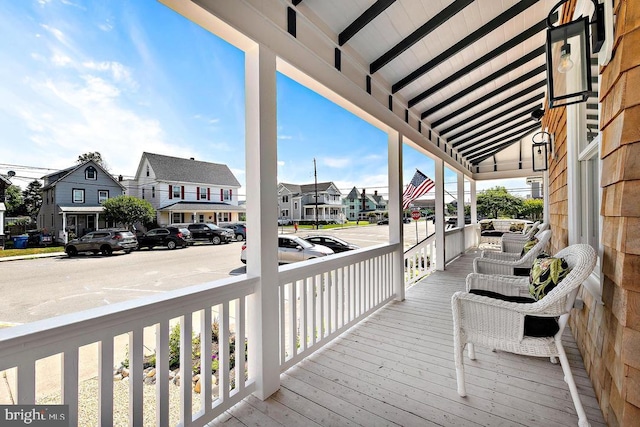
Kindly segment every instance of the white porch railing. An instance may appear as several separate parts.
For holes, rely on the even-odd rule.
[[[157,369],[155,411],[157,425],[169,425],[169,381],[170,324],[180,323],[180,367],[192,366],[192,332],[211,330],[213,310],[217,312],[219,324],[219,396],[212,396],[212,375],[201,375],[200,411],[192,414],[193,400],[192,369],[181,369],[180,402],[180,425],[202,426],[254,391],[254,378],[245,379],[244,344],[247,297],[255,292],[256,279],[229,278],[213,284],[209,283],[162,294],[156,297],[139,299],[0,330],[0,371],[15,369],[17,392],[14,404],[33,404],[37,403],[36,384],[41,381],[52,382],[51,372],[38,372],[37,362],[51,356],[61,356],[61,404],[69,404],[69,425],[98,425],[109,426],[114,424],[114,378],[114,341],[122,335],[128,334],[129,382],[129,398],[128,419],[131,426],[143,426],[143,405],[151,404],[144,401],[143,384],[144,333],[146,327],[155,330],[156,365],[166,367]],[[98,400],[99,412],[97,419],[79,420],[79,368],[81,347],[97,343]],[[237,342],[236,349],[235,385],[230,383],[229,371],[230,363],[229,344],[229,330],[230,310],[234,310]],[[199,366],[212,366],[212,340],[201,339]]]
[[[435,233],[432,234],[411,248],[404,252],[404,267],[405,287],[410,287],[436,268]]]
[[[203,426],[253,392],[256,382],[253,371],[245,369],[244,340],[250,327],[246,322],[249,297],[254,294],[259,279],[241,276],[170,292],[0,330],[0,371],[10,370],[16,378],[14,404],[36,404],[41,396],[37,385],[43,382],[52,383],[51,372],[43,372],[38,366],[44,358],[59,357],[60,404],[69,404],[70,425],[114,425],[114,365],[120,362],[114,354],[119,348],[118,343],[125,339],[129,361],[128,406],[117,408],[125,412],[130,426],[144,425],[145,407],[152,406],[157,425],[182,425]],[[315,351],[345,330],[394,298],[394,252],[400,249],[399,244],[370,247],[309,262],[280,267],[279,274],[280,312],[280,341],[280,365],[283,370]],[[179,417],[170,415],[170,381],[169,377],[170,331],[174,325],[180,324],[180,367],[192,367],[193,334],[207,335],[215,318],[219,321],[218,378],[218,396],[214,395],[212,376],[200,375],[201,395],[193,393],[192,369],[181,369]],[[83,363],[86,346],[96,346],[92,362],[97,373],[98,391],[92,397],[100,410],[94,419],[84,419],[88,415],[80,414],[80,383],[86,378],[80,378],[79,368]],[[143,361],[150,351],[155,352],[157,369],[154,402],[145,397],[143,380]],[[200,339],[198,363],[203,367],[212,365],[212,343],[206,339]],[[233,355],[229,346],[230,330],[236,335],[236,343]],[[230,375],[230,362],[233,357],[237,361],[233,370],[234,382]],[[246,352],[258,351],[248,340]]]
[[[381,245],[376,247],[342,253],[310,262],[302,268],[292,265],[281,268],[279,276],[280,320],[280,364],[282,372],[330,341],[340,333],[388,302],[394,297],[393,282],[393,253],[399,245]]]

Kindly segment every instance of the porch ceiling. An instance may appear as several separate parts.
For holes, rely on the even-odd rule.
[[[547,16],[556,0],[434,0],[427,2],[411,0],[302,0],[293,2],[303,14],[308,9],[338,36],[339,44],[354,50],[369,67],[370,74],[390,83],[393,94],[406,101],[406,107],[418,116],[462,158],[472,165],[477,165],[497,153],[512,147],[524,137],[536,131],[540,126],[529,116],[532,110],[542,108],[546,90],[545,35]]]
[[[340,46],[356,53],[368,67],[370,75],[388,83],[394,96],[406,103],[405,107],[418,117],[452,148],[452,157],[464,159],[473,167],[501,152],[510,149],[527,153],[517,143],[538,129],[540,125],[530,117],[531,111],[543,107],[546,90],[545,40],[546,17],[557,0],[434,0],[428,1],[402,0],[295,0],[299,13],[313,15],[313,22],[319,20],[336,35]]]

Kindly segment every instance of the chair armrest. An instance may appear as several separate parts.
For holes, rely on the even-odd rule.
[[[491,251],[484,251],[480,254],[482,258],[499,260],[508,261],[518,261],[521,257],[520,253],[501,252]]]
[[[509,296],[529,296],[529,281],[527,277],[493,275],[470,273],[466,279],[466,288],[467,292],[473,289],[486,290]]]
[[[501,242],[501,246],[502,252],[509,253],[516,253],[520,254],[526,242],[527,241],[503,240]]]
[[[513,261],[507,261],[484,258],[475,258],[473,263],[474,269],[474,273],[490,274],[507,275],[514,275],[514,268],[519,267],[519,264]]]
[[[504,241],[505,240],[516,242],[523,242],[523,243],[529,240],[531,240],[525,235],[513,233],[504,233],[502,237]]]

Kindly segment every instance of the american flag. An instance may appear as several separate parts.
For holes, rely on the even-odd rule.
[[[418,170],[416,170],[414,176],[409,184],[405,189],[403,193],[403,209],[407,209],[412,201],[425,194],[435,186],[435,183],[428,177]]]

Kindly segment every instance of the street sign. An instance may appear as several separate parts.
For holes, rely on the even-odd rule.
[[[420,211],[414,210],[411,214],[413,220],[419,220],[421,216]]]

